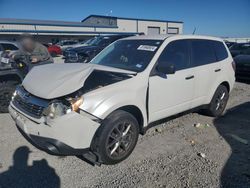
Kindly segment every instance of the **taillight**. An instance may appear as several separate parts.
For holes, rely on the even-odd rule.
[[[236,66],[235,61],[232,61],[232,66],[234,71],[236,71]]]

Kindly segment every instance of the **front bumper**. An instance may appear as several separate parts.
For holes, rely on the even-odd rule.
[[[64,63],[79,63],[78,60],[79,59],[70,59],[66,57]]]
[[[11,103],[9,107],[9,111],[11,116],[16,123],[17,127],[27,140],[29,141],[38,148],[47,152],[48,153],[56,155],[81,155],[89,151],[93,137],[100,124],[89,117],[83,114],[79,114],[75,112],[72,112],[63,116],[57,118],[53,120],[47,121],[44,117],[40,119],[35,119],[25,114],[18,109]]]

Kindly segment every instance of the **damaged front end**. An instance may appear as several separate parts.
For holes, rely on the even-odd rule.
[[[51,154],[60,155],[86,155],[84,159],[92,160],[92,162],[98,163],[98,157],[92,153],[90,149],[92,140],[97,130],[101,123],[101,119],[86,111],[82,110],[85,102],[84,95],[87,93],[104,87],[133,77],[132,75],[127,73],[96,69],[87,65],[82,73],[74,68],[71,70],[69,75],[60,74],[55,76],[58,80],[54,80],[52,84],[47,79],[47,82],[40,79],[40,75],[36,75],[36,70],[25,78],[22,86],[17,87],[10,105],[9,110],[12,117],[15,121],[18,128],[22,134],[29,138],[34,145],[43,150]],[[52,69],[59,71],[58,67],[53,67]],[[67,87],[68,87],[75,89],[70,91]],[[75,86],[70,85],[75,83]]]

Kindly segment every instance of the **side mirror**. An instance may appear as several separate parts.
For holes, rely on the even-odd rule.
[[[168,74],[174,74],[175,72],[175,66],[172,64],[170,64],[166,62],[160,62],[157,66],[157,71],[161,72],[159,73]]]

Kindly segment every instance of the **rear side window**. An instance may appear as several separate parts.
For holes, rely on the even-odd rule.
[[[211,41],[211,43],[215,51],[216,57],[217,57],[217,61],[221,61],[227,58],[228,57],[228,53],[223,43],[218,41]]]
[[[14,50],[18,50],[18,49],[15,45],[6,43],[2,43],[1,46],[2,44],[3,50],[12,50],[10,51]]]
[[[195,66],[199,66],[208,64],[213,63],[217,61],[215,54],[215,53],[212,46],[210,42],[210,40],[194,39],[196,40],[191,40],[192,61],[192,65]]]
[[[161,55],[158,60],[158,63],[164,63],[168,64],[176,66],[175,67],[176,71],[184,69],[189,67],[189,58],[188,41],[186,40],[175,40],[177,41],[170,42],[163,51]]]

